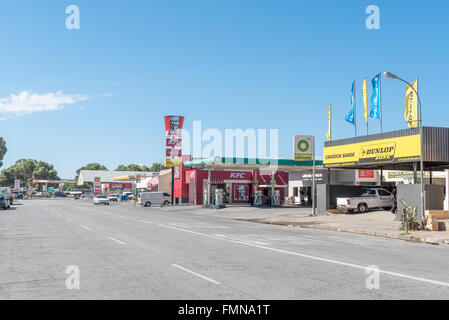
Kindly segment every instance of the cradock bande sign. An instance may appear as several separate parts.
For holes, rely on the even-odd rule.
[[[323,148],[323,162],[326,167],[349,166],[353,166],[369,164],[395,163],[417,161],[420,159],[420,135],[412,135],[410,136],[399,137],[379,140],[375,140],[329,147]]]

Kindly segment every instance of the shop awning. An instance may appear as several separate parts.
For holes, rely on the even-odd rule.
[[[420,145],[421,138],[420,133],[420,128],[407,129],[350,138],[325,142],[323,153],[323,158],[324,166],[328,168],[366,169],[413,170],[414,166],[420,161],[421,150]],[[449,128],[431,127],[423,127],[422,132],[424,169],[445,169],[449,168]]]
[[[290,159],[276,159],[254,158],[218,157],[188,161],[184,162],[184,166],[197,168],[226,169],[235,169],[237,168],[250,170],[259,169],[268,169],[277,168],[277,170],[288,171],[295,171],[299,169],[310,169],[313,165],[313,161],[302,161]],[[320,160],[315,160],[316,167],[322,167],[324,161]]]

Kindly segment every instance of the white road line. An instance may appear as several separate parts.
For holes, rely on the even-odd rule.
[[[89,227],[84,225],[81,225],[81,227],[87,230],[93,230]]]
[[[123,245],[126,245],[126,243],[113,237],[109,237],[108,239],[109,239]]]
[[[219,282],[215,280],[200,274],[188,269],[176,264],[172,264],[173,267],[177,268],[186,272],[194,275],[212,283],[217,284],[215,285],[220,285],[220,282]]]
[[[168,228],[189,233],[194,234],[201,236],[234,243],[241,244],[248,246],[272,251],[289,255],[297,256],[314,260],[343,266],[350,267],[366,271],[368,266],[357,265],[336,260],[319,257],[290,251],[286,250],[273,248],[246,242],[242,241],[219,237],[203,233],[180,228],[161,224],[155,224],[161,227]],[[395,272],[384,270],[379,270],[380,273],[402,278],[413,280],[421,282],[444,286],[449,288],[449,283],[425,278],[412,276]]]

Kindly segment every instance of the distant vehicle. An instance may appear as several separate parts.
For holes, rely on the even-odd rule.
[[[7,196],[1,195],[0,196],[0,207],[4,209],[5,210],[10,208],[10,201]]]
[[[94,205],[105,204],[103,205],[107,205],[111,204],[108,202],[110,202],[108,198],[106,196],[102,195],[98,195],[94,197],[93,200]]]
[[[129,197],[133,195],[132,192],[123,192],[121,196],[120,197],[120,201],[123,201],[128,200]]]
[[[79,197],[84,198],[90,198],[88,199],[92,198],[92,194],[83,194]]]
[[[13,205],[14,198],[13,194],[11,190],[11,188],[7,187],[0,187],[0,195],[4,195],[5,196],[9,199],[11,205],[12,203]]]
[[[68,196],[64,193],[59,191],[60,192],[54,192],[54,196],[57,197],[66,197]]]
[[[169,205],[170,203],[171,198],[169,194],[168,193],[160,192],[142,192],[144,193],[140,193],[138,199],[138,203],[146,207],[150,207],[152,205]]]
[[[14,199],[23,199],[23,194],[19,192],[13,192],[13,195]]]
[[[119,199],[119,195],[115,194],[110,194],[106,197],[111,201],[113,201],[117,202]]]
[[[344,209],[350,212],[356,210],[361,213],[368,211],[368,209],[377,208],[381,208],[389,210],[394,206],[394,201],[390,192],[384,189],[378,188],[367,188],[360,197],[341,197],[337,198],[337,209]]]

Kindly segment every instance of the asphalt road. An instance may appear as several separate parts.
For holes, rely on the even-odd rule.
[[[0,211],[0,299],[447,299],[449,295],[449,249],[445,247],[336,232],[250,223],[209,215],[202,209],[145,208],[126,204],[116,204],[109,206],[93,206],[90,201],[58,200],[24,200],[13,206],[11,210]]]

